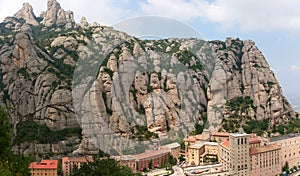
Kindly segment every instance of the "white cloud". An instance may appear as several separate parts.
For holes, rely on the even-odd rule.
[[[286,0],[279,0],[275,1],[271,0],[263,0],[265,1],[257,0],[215,0],[210,3],[205,0],[188,0],[190,1],[182,0],[147,0],[139,5],[145,14],[160,15],[183,20],[192,20],[200,17],[212,22],[220,24],[223,30],[235,29],[238,28],[243,31],[264,31],[277,30],[296,31],[300,30],[300,12],[298,8],[300,5],[300,1]]]
[[[201,18],[213,23],[220,24],[222,30],[227,30],[238,29],[245,32],[254,31],[278,31],[283,30],[288,32],[300,30],[300,13],[299,9],[300,5],[300,1],[290,0],[263,0],[216,0],[212,1],[204,0],[141,0],[137,1],[131,0],[100,0],[96,1],[92,0],[77,0],[73,1],[67,0],[58,0],[64,9],[74,11],[77,22],[81,16],[86,16],[89,21],[98,21],[98,22],[111,25],[128,18],[146,15],[155,15],[173,18],[183,21],[195,20]],[[46,9],[47,0],[0,0],[0,17],[2,21],[8,15],[13,16],[21,7],[23,2],[26,1],[33,5],[37,16],[39,15],[40,11]]]
[[[293,65],[290,67],[291,71],[300,71],[300,66],[294,65]]]
[[[78,23],[80,19],[83,16],[87,17],[88,21],[91,22],[97,21],[103,24],[111,25],[116,23],[121,20],[129,18],[133,16],[136,16],[134,12],[126,7],[125,8],[126,4],[131,3],[127,0],[101,0],[97,1],[91,0],[77,0],[73,1],[67,0],[57,0],[60,4],[63,9],[74,11],[75,19]],[[6,16],[12,16],[21,8],[23,3],[26,2],[30,3],[33,7],[36,16],[39,16],[40,12],[46,10],[47,4],[47,0],[0,0],[0,21],[3,21]]]

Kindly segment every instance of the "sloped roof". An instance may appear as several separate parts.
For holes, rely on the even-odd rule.
[[[276,150],[279,150],[280,148],[281,147],[277,144],[273,144],[265,146],[255,148],[251,148],[250,151],[250,155],[254,155],[256,154],[268,152]]]
[[[29,167],[31,169],[47,169],[51,170],[53,169],[57,169],[58,165],[58,160],[41,160],[41,162],[32,162]]]

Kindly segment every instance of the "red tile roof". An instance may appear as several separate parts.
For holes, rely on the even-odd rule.
[[[132,156],[134,157],[138,160],[140,160],[156,157],[162,155],[168,154],[169,152],[169,150],[162,149],[160,150],[147,150],[143,153],[135,155]]]
[[[82,156],[80,157],[64,157],[62,158],[62,162],[93,162],[93,158],[90,156]]]
[[[40,162],[32,162],[29,167],[31,169],[57,169],[58,165],[58,160],[43,160]]]
[[[193,137],[197,140],[200,140],[202,137],[202,135],[200,134],[196,135]]]
[[[225,137],[229,137],[230,133],[224,132],[215,132],[211,135],[214,136],[218,136]]]
[[[251,148],[250,151],[250,155],[259,154],[259,153],[263,153],[275,150],[279,150],[280,148],[281,147],[277,144],[273,144],[265,146],[255,148]]]
[[[249,140],[249,144],[261,143],[260,142],[262,141],[258,138],[250,138]]]
[[[190,136],[184,140],[187,142],[194,142],[198,141],[203,137],[201,136],[203,135],[199,134],[194,136]]]
[[[228,140],[226,140],[224,141],[220,144],[227,148],[231,147],[230,146],[230,144]]]

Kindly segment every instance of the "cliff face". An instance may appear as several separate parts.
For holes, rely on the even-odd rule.
[[[197,39],[140,40],[108,27],[101,26],[97,24],[89,25],[84,17],[80,24],[75,24],[72,12],[63,10],[55,0],[49,0],[47,10],[39,17],[35,17],[29,4],[24,4],[23,8],[13,17],[7,17],[4,22],[0,24],[1,98],[1,104],[9,110],[11,121],[14,126],[16,138],[20,135],[25,135],[24,140],[15,143],[14,152],[49,154],[50,153],[58,155],[73,152],[79,153],[96,151],[95,145],[99,142],[97,138],[89,138],[94,134],[100,132],[108,132],[105,126],[118,135],[134,137],[141,133],[140,127],[145,127],[149,131],[160,136],[170,135],[170,131],[179,132],[186,135],[193,130],[196,123],[212,130],[223,129],[224,120],[230,119],[235,113],[239,112],[238,116],[248,117],[240,121],[242,126],[248,119],[259,120],[268,119],[270,128],[274,125],[287,122],[295,117],[295,113],[282,93],[281,88],[266,60],[253,41],[228,38],[224,41],[205,41]],[[26,135],[23,128],[28,121],[34,124],[48,129],[53,135],[67,129],[69,133],[66,137],[58,140],[47,141],[37,140],[39,136],[31,137]],[[251,101],[251,106],[247,106],[245,111],[231,110],[232,101],[240,97],[248,97]],[[76,129],[81,126],[83,139],[72,129]],[[97,124],[91,129],[90,124]]]

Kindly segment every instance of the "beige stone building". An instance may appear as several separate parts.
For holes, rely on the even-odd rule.
[[[281,173],[280,154],[280,146],[277,144],[270,144],[272,145],[260,146],[262,147],[251,148],[249,153],[250,155],[250,175],[261,176],[271,176],[276,175]]]
[[[260,147],[261,145],[261,139],[256,137],[254,138],[250,138],[249,140],[249,144],[250,146],[248,147],[253,148]]]
[[[283,167],[287,161],[288,163],[290,168],[294,167],[295,166],[299,166],[300,164],[300,134],[292,134],[288,135],[285,135],[277,137],[271,138],[269,144],[278,144],[281,148],[280,153],[281,163],[281,167]]]
[[[219,150],[218,143],[214,142],[198,142],[194,144],[189,146],[188,145],[186,156],[187,164],[190,165],[203,165],[204,163],[204,158],[218,158]]]
[[[219,161],[222,165],[222,171],[227,171],[229,170],[230,162],[230,150],[229,146],[230,148],[229,140],[225,140],[227,141],[224,141],[220,143],[219,144]]]
[[[235,134],[230,134],[229,139],[229,171],[230,175],[242,176],[249,175],[250,160],[249,151],[249,135],[247,134],[242,134],[239,133]]]
[[[201,134],[197,134],[199,135],[192,136],[188,136],[188,137],[184,139],[185,151],[186,154],[187,152],[187,150],[188,146],[192,145],[201,140],[202,136]]]
[[[32,162],[29,167],[31,175],[34,176],[57,176],[58,166],[58,160],[41,160],[41,162]]]
[[[175,158],[177,159],[178,157],[179,159],[181,147],[179,143],[175,142],[176,143],[173,143],[161,146],[160,148],[163,149],[169,150],[170,154]]]
[[[197,143],[192,145],[191,145],[187,147],[186,158],[186,164],[189,165],[201,165],[202,162],[200,161],[202,160],[201,156],[205,151],[205,147],[204,149],[203,143]]]
[[[63,157],[62,160],[62,171],[64,176],[68,176],[71,175],[72,171],[72,170],[76,165],[79,169],[83,163],[89,162],[93,162],[93,158],[90,156],[83,156],[81,157]]]
[[[214,132],[213,134],[212,132],[211,140],[213,141],[220,142],[218,143],[225,141],[225,140],[229,140],[229,137],[230,133],[224,132]]]

